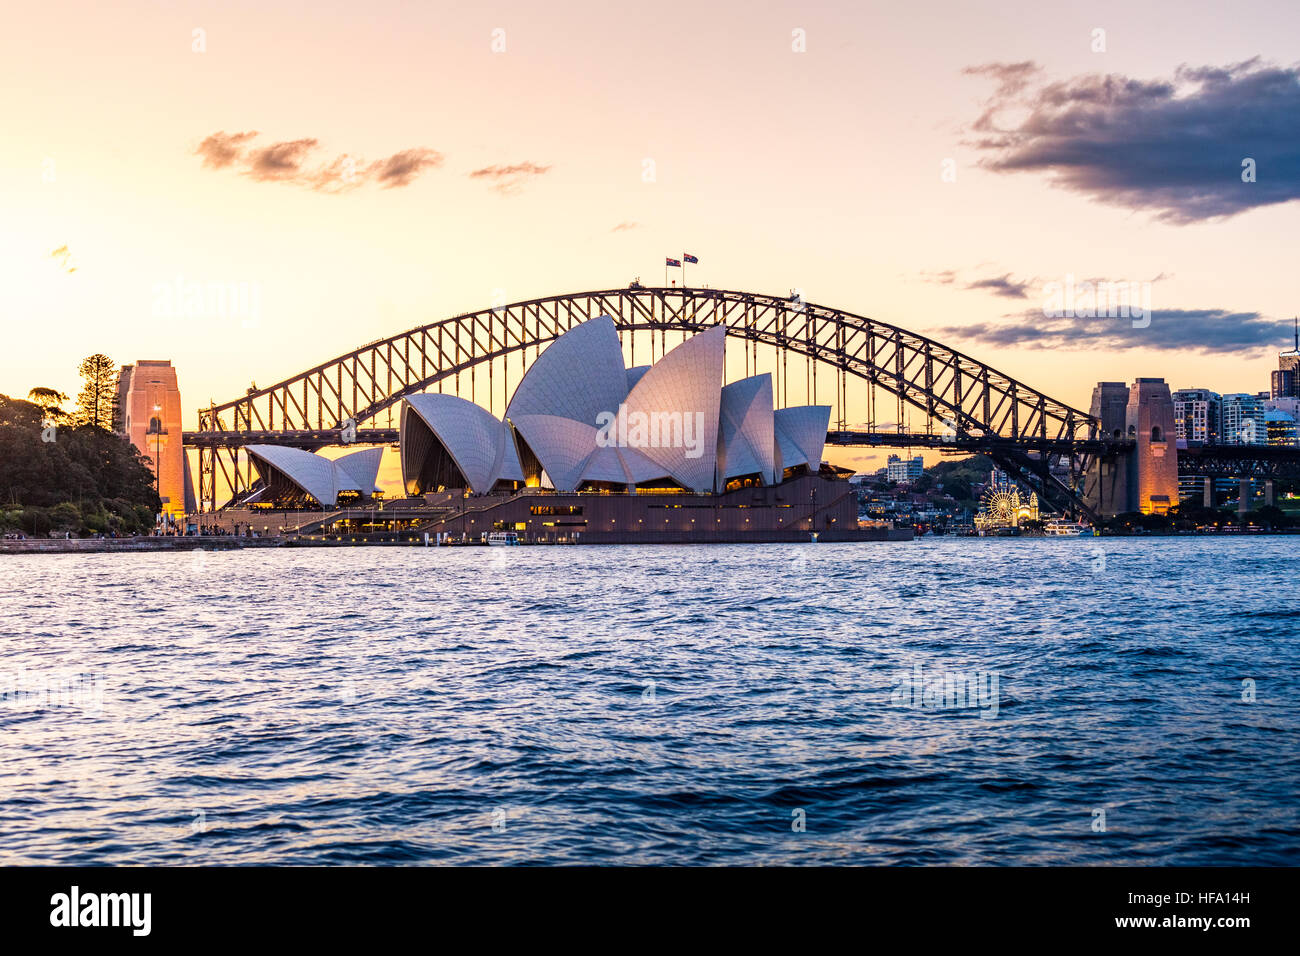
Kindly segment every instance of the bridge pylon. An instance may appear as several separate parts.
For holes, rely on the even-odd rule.
[[[1165,514],[1179,502],[1178,461],[1174,408],[1169,387],[1162,378],[1138,378],[1130,387],[1121,382],[1100,382],[1093,391],[1091,414],[1100,421],[1103,434],[1116,441],[1111,450],[1096,457],[1084,484],[1084,499],[1099,516],[1110,517],[1123,513]]]

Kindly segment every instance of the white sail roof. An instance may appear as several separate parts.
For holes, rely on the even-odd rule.
[[[811,405],[779,409],[774,413],[776,439],[780,457],[778,467],[782,469],[804,464],[814,471],[820,466],[830,419],[831,405]]]
[[[719,430],[718,491],[732,477],[759,474],[765,484],[776,484],[775,433],[772,380],[770,374],[765,373],[728,384],[722,390]]]
[[[513,424],[540,462],[553,487],[561,491],[574,491],[582,479],[583,466],[596,448],[597,427],[564,417],[552,415],[522,415],[512,419]]]
[[[368,496],[379,490],[376,484],[379,469],[384,451],[383,447],[375,447],[361,450],[334,460],[337,491],[357,491]]]
[[[627,392],[630,392],[644,375],[653,366],[649,365],[642,365],[627,369],[626,375],[627,379]]]
[[[503,423],[507,433],[503,463],[498,480],[516,481],[521,482],[526,480],[513,433],[509,426]]]
[[[402,420],[402,464],[404,480],[410,490],[412,477],[421,464],[415,460],[421,450],[411,448],[408,453],[408,409],[421,419],[454,462],[472,492],[487,493],[501,476],[506,460],[507,430],[504,424],[489,412],[476,404],[454,395],[438,393],[424,393],[407,397]]]
[[[544,415],[565,418],[594,427],[601,412],[616,412],[628,389],[624,359],[614,322],[609,316],[604,315],[576,325],[551,343],[530,366],[511,399],[505,417],[513,422],[524,416]]]
[[[609,445],[594,450],[582,467],[582,480],[605,481],[633,485],[643,482],[669,477],[664,469],[634,448]]]
[[[687,489],[707,493],[713,491],[717,453],[717,438],[724,362],[725,327],[719,325],[697,334],[673,349],[643,375],[627,396],[628,444],[659,466]]]
[[[335,463],[314,453],[297,448],[269,445],[249,445],[244,448],[265,480],[267,467],[274,468],[318,502],[322,507],[333,507],[337,501],[338,487]]]

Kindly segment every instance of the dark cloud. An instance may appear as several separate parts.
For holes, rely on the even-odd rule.
[[[486,179],[492,181],[492,188],[503,194],[510,194],[519,190],[525,182],[532,178],[546,173],[551,169],[551,165],[542,165],[527,161],[510,165],[494,165],[472,171],[468,176],[473,179]]]
[[[959,338],[992,347],[1020,347],[1057,350],[1108,350],[1125,349],[1184,350],[1210,354],[1253,352],[1286,345],[1292,328],[1288,322],[1263,317],[1257,312],[1232,312],[1222,309],[1164,309],[1153,311],[1147,327],[1135,327],[1135,320],[1123,317],[1045,317],[1041,310],[1030,310],[999,321],[947,327],[935,332],[937,339]]]
[[[257,131],[251,131],[232,133],[221,131],[208,136],[197,148],[195,153],[203,158],[203,166],[211,168],[220,169],[231,165],[242,155],[244,144],[258,135]]]
[[[264,148],[253,151],[247,158],[244,172],[257,181],[276,181],[293,180],[299,176],[308,154],[317,147],[319,141],[311,137],[298,140],[279,142]]]
[[[345,154],[323,163],[309,166],[308,161],[319,147],[319,141],[313,137],[279,142],[255,149],[248,145],[259,133],[252,131],[230,134],[219,132],[207,137],[194,152],[203,157],[205,167],[220,169],[231,167],[259,182],[282,182],[328,193],[341,193],[371,183],[386,189],[408,186],[425,170],[436,168],[442,164],[443,156],[435,150],[424,147],[403,150],[385,159],[370,162]]]
[[[416,148],[402,151],[374,164],[370,168],[370,173],[382,188],[394,188],[406,186],[426,169],[439,167],[445,158],[437,151],[426,148]]]
[[[1181,223],[1232,216],[1252,208],[1300,199],[1300,67],[1280,68],[1255,59],[1224,67],[1181,67],[1172,79],[1144,81],[1117,75],[1087,75],[1045,84],[1035,63],[989,64],[965,70],[992,79],[998,87],[973,126],[975,147],[988,155],[981,165],[998,172],[1045,172],[1054,184],[1124,208],[1152,211],[1160,220]],[[1254,159],[1256,182],[1243,182],[1243,159]]]
[[[1012,278],[1010,273],[1001,275],[975,279],[959,278],[957,270],[945,270],[938,272],[921,272],[923,281],[933,284],[953,286],[960,281],[964,290],[989,291],[1001,297],[1022,299],[1027,298],[1034,279],[1021,280]]]
[[[971,282],[964,287],[967,290],[983,290],[990,291],[999,296],[1010,298],[1027,298],[1030,285],[1032,280],[1013,280],[1009,274],[1005,274],[999,277],[992,277],[978,280]]]

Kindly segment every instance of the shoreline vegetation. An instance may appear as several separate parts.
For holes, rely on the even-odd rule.
[[[0,535],[21,534],[30,537],[114,535],[130,535],[153,530],[161,505],[149,461],[126,438],[115,432],[115,367],[109,357],[97,354],[85,359],[80,369],[85,384],[71,413],[62,408],[69,397],[50,388],[32,388],[26,400],[0,394]]]

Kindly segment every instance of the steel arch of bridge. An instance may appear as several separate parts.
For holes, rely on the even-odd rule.
[[[1103,449],[1099,421],[965,354],[916,333],[854,313],[789,298],[733,290],[641,287],[566,294],[529,300],[450,317],[368,344],[281,382],[199,411],[199,431],[186,434],[186,444],[200,449],[200,506],[214,511],[218,468],[233,492],[247,486],[251,473],[241,473],[236,448],[248,443],[267,442],[312,447],[340,443],[344,426],[356,428],[356,442],[392,441],[393,430],[360,427],[408,395],[451,383],[459,393],[462,379],[486,365],[491,396],[493,363],[519,354],[522,368],[547,344],[578,323],[609,314],[621,334],[650,332],[652,358],[657,333],[665,351],[669,332],[693,333],[718,324],[726,325],[728,337],[744,340],[746,368],[757,371],[759,345],[776,350],[774,393],[780,406],[788,403],[790,354],[806,359],[805,387],[817,397],[816,368],[827,365],[834,374],[836,421],[829,441],[842,444],[927,445],[988,452],[1005,468],[1034,485],[1049,503],[1084,511],[1078,488],[1090,456]],[[866,430],[849,430],[846,415],[849,376],[867,382]],[[894,430],[877,430],[878,390],[895,400]],[[902,433],[908,408],[924,414],[924,433]],[[1052,476],[1051,465],[1068,460],[1071,479],[1063,483]],[[637,338],[631,338],[633,364]]]

